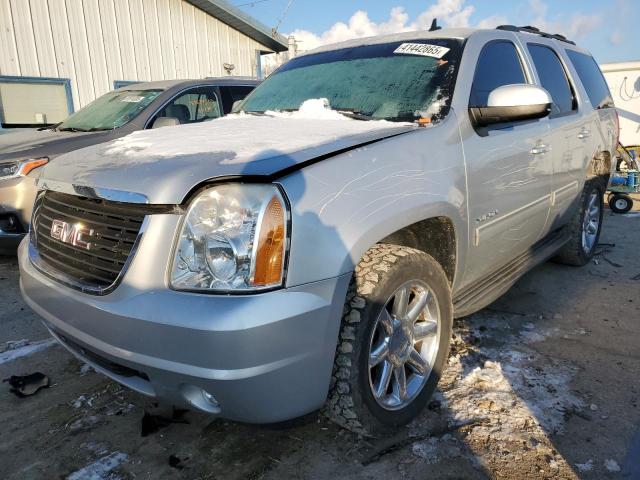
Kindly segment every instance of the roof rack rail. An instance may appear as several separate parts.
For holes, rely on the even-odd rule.
[[[495,28],[498,30],[502,30],[516,32],[522,32],[540,35],[545,38],[549,38],[558,40],[570,44],[575,45],[575,42],[569,40],[564,36],[560,34],[553,34],[544,32],[537,28],[532,26],[528,26],[520,27],[512,25],[501,25]]]

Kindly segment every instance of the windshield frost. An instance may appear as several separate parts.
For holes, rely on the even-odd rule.
[[[278,70],[253,92],[241,106],[241,111],[254,112],[298,110],[305,100],[325,97],[333,110],[356,113],[363,116],[394,121],[413,121],[427,113],[431,116],[444,115],[448,108],[461,48],[457,41],[439,39],[417,40],[419,44],[442,45],[448,52],[440,58],[415,54],[395,53],[402,42],[352,48],[314,54],[293,59]]]
[[[107,93],[69,117],[57,128],[61,130],[86,131],[109,130],[121,127],[132,120],[154,100],[162,92],[158,90],[127,90]]]

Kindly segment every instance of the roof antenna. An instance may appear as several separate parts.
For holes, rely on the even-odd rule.
[[[434,18],[429,29],[430,32],[439,30],[443,27],[438,26],[437,24],[437,20],[438,19]]]

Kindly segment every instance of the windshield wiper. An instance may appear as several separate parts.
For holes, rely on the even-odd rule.
[[[340,114],[353,119],[358,120],[366,121],[377,120],[373,116],[361,113],[361,112],[354,110],[333,110]]]
[[[56,130],[58,126],[62,124],[62,122],[58,122],[58,123],[50,125],[36,129],[39,131],[50,130],[54,131]]]
[[[60,131],[79,132],[86,132],[90,130],[78,128],[72,127],[64,127],[66,128],[61,128],[57,130]]]

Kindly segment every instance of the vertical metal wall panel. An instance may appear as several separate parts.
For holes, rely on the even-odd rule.
[[[59,77],[54,47],[50,17],[48,9],[48,4],[46,0],[30,0],[30,5],[36,51],[40,69],[40,75],[50,77]]]
[[[207,42],[209,47],[211,66],[211,76],[221,76],[223,73],[220,50],[219,35],[218,37],[219,24],[218,20],[210,16],[207,16]]]
[[[186,2],[182,2],[183,25],[186,50],[187,64],[188,78],[199,78],[198,51],[198,47],[196,35],[195,12],[195,7],[194,7]]]
[[[142,0],[144,12],[148,57],[150,72],[150,80],[161,80],[165,78],[164,75],[163,57],[161,51],[160,31],[158,21],[158,14],[156,0]]]
[[[82,5],[82,0],[66,0],[69,30],[71,41],[71,47],[75,62],[75,80],[78,85],[79,101],[81,105],[86,105],[96,98],[91,63],[91,59],[88,46],[86,28]]]
[[[182,6],[183,2],[180,0],[170,0],[171,25],[172,33],[176,73],[176,78],[188,78],[187,57],[187,53],[185,47],[184,29],[183,24]]]
[[[110,88],[113,88],[114,81],[125,80],[122,67],[120,46],[115,6],[112,0],[100,0],[98,3],[101,22],[104,45],[107,77]]]
[[[35,40],[31,18],[29,2],[25,0],[11,0],[10,5],[13,21],[16,45],[18,45],[18,57],[21,75],[26,76],[40,76],[40,71],[35,44]]]
[[[16,76],[21,74],[18,58],[17,46],[16,46],[12,12],[9,0],[0,0],[0,24],[3,28],[0,28],[0,44],[3,48],[0,48],[0,75],[9,75]]]
[[[212,76],[210,49],[208,41],[207,28],[208,30],[207,15],[203,10],[196,9],[195,13],[196,35],[196,41],[198,48],[198,62],[200,77],[205,77]]]
[[[94,0],[82,0],[84,17],[86,29],[87,43],[89,54],[91,61],[91,70],[93,79],[94,91],[94,99],[102,95],[113,89],[113,84],[109,82],[109,77],[107,71],[107,65],[105,47],[105,42],[103,38],[103,34],[102,25],[98,3]]]
[[[233,63],[233,60],[230,49],[230,28],[225,23],[219,22],[219,35],[221,58],[222,66],[226,63]],[[223,76],[226,73],[223,68],[222,72]]]
[[[116,16],[116,20],[120,50],[122,69],[123,80],[137,80],[137,75],[136,60],[129,6],[129,0],[114,0]]]
[[[69,24],[65,0],[48,0],[49,13],[51,23],[53,40],[59,77],[71,79],[71,85],[74,108],[77,111],[80,107],[80,98],[78,84],[76,80],[76,70],[75,61],[71,45],[71,40]]]
[[[173,79],[177,78],[176,73],[175,52],[172,31],[171,15],[169,3],[169,0],[156,0],[157,6],[157,14],[159,30],[160,48],[160,52],[162,57],[163,71],[163,79]]]
[[[143,4],[141,0],[129,0],[129,7],[133,38],[137,75],[136,80],[151,80],[149,60],[149,54],[146,33],[147,22],[143,8]]]

